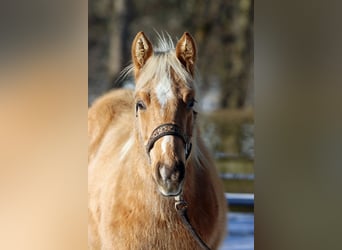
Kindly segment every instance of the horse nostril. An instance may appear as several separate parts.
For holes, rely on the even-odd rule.
[[[175,182],[179,182],[183,180],[185,172],[185,168],[183,163],[178,163],[171,167],[166,165],[159,165],[159,172],[161,179],[165,182],[170,182],[168,181]]]
[[[170,177],[171,181],[176,182],[174,181],[178,181],[180,175],[178,171],[174,171],[171,175]]]

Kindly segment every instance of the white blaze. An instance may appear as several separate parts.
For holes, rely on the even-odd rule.
[[[162,139],[162,141],[161,145],[162,153],[163,155],[167,153],[167,146],[171,141],[172,136],[168,135],[169,136],[164,136]]]
[[[171,80],[166,76],[164,76],[159,82],[156,87],[155,92],[158,100],[162,108],[163,109],[169,100],[174,98],[174,95],[172,91],[171,84]]]

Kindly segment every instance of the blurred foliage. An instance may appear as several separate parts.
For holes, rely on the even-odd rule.
[[[130,62],[130,45],[136,33],[142,29],[154,42],[156,37],[156,32],[168,32],[172,38],[178,38],[186,31],[190,32],[196,40],[198,47],[198,67],[200,75],[199,88],[204,93],[214,87],[219,88],[218,107],[240,108],[253,105],[253,77],[252,73],[253,55],[253,0],[190,0],[186,1],[178,0],[89,0],[89,104],[99,95],[113,87],[120,87],[122,83],[117,81],[119,72]]]
[[[254,174],[254,115],[252,109],[223,109],[206,113],[201,113],[198,120],[201,131],[201,135],[205,142],[205,143],[215,157],[215,164],[219,173],[224,173],[248,175]],[[223,184],[225,192],[252,193],[254,192],[254,179],[236,179],[223,179]]]
[[[241,110],[233,109],[222,109],[224,110],[219,110],[208,113],[201,113],[199,118],[199,124],[202,132],[202,136],[205,140],[206,144],[212,151],[212,153],[219,152],[223,152],[227,153],[231,155],[243,155],[244,153],[242,149],[242,143],[244,136],[244,126],[247,124],[254,124],[254,118],[252,109],[245,109]],[[253,134],[249,135],[246,135],[253,139]],[[248,156],[253,158],[253,155]]]

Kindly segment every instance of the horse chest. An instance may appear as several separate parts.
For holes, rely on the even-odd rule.
[[[116,249],[186,249],[200,249],[189,233],[178,220],[171,222],[162,220],[159,218],[154,218],[152,217],[148,218],[139,218],[133,221],[129,220],[113,230],[113,234],[118,235],[113,241]]]
[[[107,225],[108,230],[107,235],[107,241],[110,241],[110,245],[115,246],[115,249],[199,249],[197,244],[182,223],[180,219],[174,210],[173,206],[170,206],[170,211],[157,211],[146,206],[141,205],[137,207],[133,208],[125,205],[117,208],[119,210],[113,211],[111,223]]]

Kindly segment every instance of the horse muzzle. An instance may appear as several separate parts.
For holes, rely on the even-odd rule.
[[[170,166],[162,164],[157,164],[156,171],[156,180],[158,185],[158,189],[161,194],[165,196],[176,196],[180,194],[182,190],[184,177],[185,175],[185,168],[184,163],[180,162],[179,162],[171,166]]]

